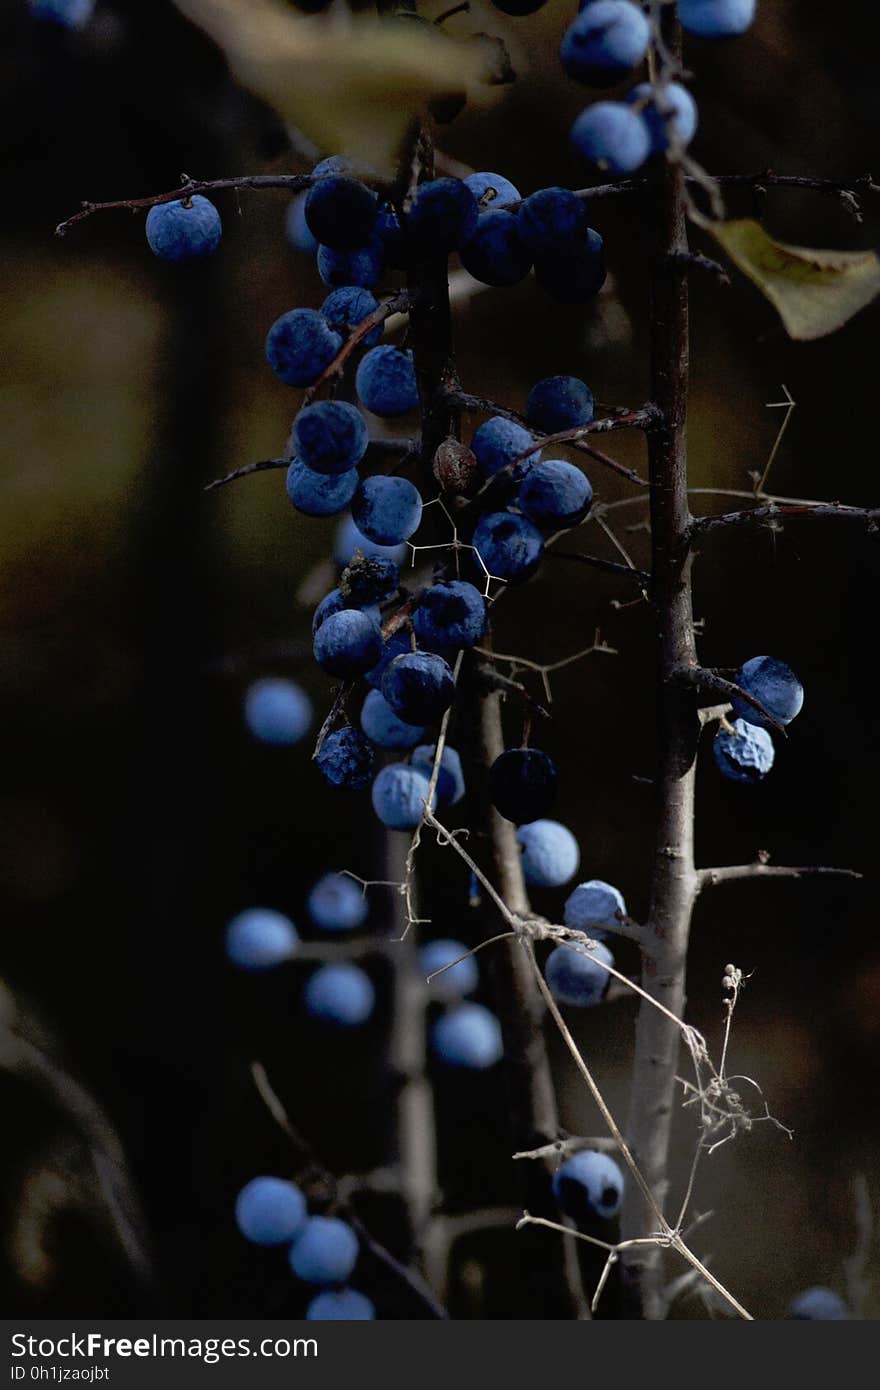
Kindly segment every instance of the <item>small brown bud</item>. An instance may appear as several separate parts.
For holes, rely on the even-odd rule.
[[[470,448],[454,438],[449,436],[438,448],[435,454],[433,464],[433,474],[444,491],[456,493],[464,492],[470,486],[477,469],[477,463],[474,455]]]

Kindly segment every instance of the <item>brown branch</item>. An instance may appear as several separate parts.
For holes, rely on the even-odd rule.
[[[842,878],[859,881],[864,875],[851,869],[821,866],[795,866],[773,865],[759,859],[753,863],[701,869],[698,873],[698,890],[740,880],[756,878],[776,878],[797,879],[821,876]]]
[[[230,190],[254,190],[279,189],[292,193],[309,188],[315,180],[309,175],[243,175],[210,180],[197,180],[185,178],[176,189],[145,197],[99,202],[83,202],[81,210],[59,223],[55,230],[56,236],[63,237],[76,224],[98,213],[124,210],[132,212],[147,210],[155,206],[180,199],[187,199],[195,195]]]
[[[327,381],[340,374],[348,357],[370,332],[395,313],[406,313],[411,307],[414,297],[407,291],[403,290],[385,300],[356,326],[332,361],[325,367],[317,379],[306,391],[303,400],[303,405],[308,405]]]
[[[213,480],[204,486],[205,493],[214,490],[243,477],[264,471],[290,468],[291,459],[286,457],[262,460],[248,464]]]
[[[754,696],[733,681],[728,679],[715,670],[698,666],[691,666],[678,672],[676,678],[680,683],[722,698],[729,702],[737,698],[753,707],[775,731],[787,738],[786,726],[775,716]]]
[[[562,552],[555,549],[545,549],[545,558],[579,562],[602,571],[625,577],[641,585],[647,585],[650,581],[650,573],[625,564],[607,560],[580,552]]]
[[[403,439],[374,439],[368,445],[364,461],[369,462],[384,454],[392,454],[398,456],[398,468],[407,460],[417,455],[420,449],[419,440],[411,438]],[[292,461],[291,456],[258,461],[241,467],[213,480],[204,486],[204,491],[211,491],[242,478],[262,471],[288,469]]]
[[[763,524],[792,519],[830,520],[862,523],[869,531],[877,530],[880,523],[880,508],[862,508],[832,502],[779,504],[772,501],[766,505],[729,512],[719,515],[694,518],[691,522],[689,533],[689,542],[718,529]]]

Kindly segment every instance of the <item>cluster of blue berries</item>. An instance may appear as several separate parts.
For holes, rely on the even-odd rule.
[[[682,152],[694,137],[698,121],[697,106],[687,89],[678,82],[666,80],[639,84],[621,101],[603,100],[588,106],[577,118],[570,133],[573,146],[585,159],[616,175],[636,171],[651,155]],[[582,0],[579,13],[563,37],[560,53],[562,66],[573,79],[593,87],[612,86],[646,59],[652,40],[652,26],[642,8],[629,0]],[[705,37],[716,38],[743,34],[754,18],[755,0],[679,0],[678,14],[685,31]]]
[[[734,723],[721,725],[713,743],[713,754],[717,765],[724,776],[737,782],[752,783],[762,780],[773,765],[775,752],[767,718],[754,706],[737,695],[733,702]],[[793,671],[782,661],[770,656],[758,656],[746,661],[734,677],[736,685],[759,702],[763,709],[780,724],[787,725],[801,710],[804,697],[803,687]]]
[[[263,1247],[285,1247],[290,1268],[299,1281],[322,1290],[310,1300],[306,1313],[308,1320],[374,1320],[377,1313],[370,1299],[347,1284],[359,1256],[359,1240],[351,1224],[337,1217],[324,1215],[309,1215],[305,1196],[296,1184],[275,1176],[258,1176],[249,1181],[239,1192],[235,1204],[235,1221],[242,1235],[251,1242]]]

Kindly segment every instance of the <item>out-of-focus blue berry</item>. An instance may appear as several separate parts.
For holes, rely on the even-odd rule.
[[[243,712],[246,725],[253,737],[264,743],[292,746],[301,741],[309,731],[313,715],[312,703],[306,693],[296,682],[276,677],[265,677],[251,684],[245,695]]]
[[[447,1066],[465,1069],[484,1070],[496,1064],[503,1055],[503,1043],[500,1025],[496,1017],[481,1004],[468,1002],[457,1006],[442,1014],[433,1025],[431,1039],[434,1053]]]
[[[585,518],[590,509],[593,494],[590,482],[579,468],[563,460],[546,460],[531,469],[520,487],[518,501],[523,513],[538,526],[555,528],[576,525]]]
[[[851,1315],[845,1301],[835,1292],[826,1286],[813,1286],[801,1292],[792,1299],[785,1317],[790,1320],[849,1320]]]
[[[479,974],[476,958],[467,954],[468,947],[454,939],[440,938],[424,944],[419,951],[419,967],[426,977],[441,971],[431,983],[435,993],[444,997],[465,996],[475,991],[479,984]]]
[[[371,979],[362,968],[349,962],[326,964],[315,970],[306,983],[303,997],[306,1010],[312,1017],[328,1023],[344,1027],[359,1026],[369,1019],[375,1005],[375,992]]]
[[[379,820],[390,829],[410,831],[414,829],[422,819],[429,790],[429,779],[422,770],[403,763],[388,765],[381,770],[375,779],[372,790],[372,803]],[[436,791],[431,801],[431,809],[436,810]]]
[[[537,430],[549,434],[585,426],[592,422],[594,411],[594,397],[588,386],[581,380],[572,376],[558,375],[542,379],[533,386],[527,399],[526,414],[528,423]]]
[[[386,264],[397,269],[405,269],[410,259],[405,236],[398,214],[391,205],[386,204],[379,209],[376,226],[376,235],[382,246]]]
[[[542,288],[561,303],[576,304],[588,302],[598,293],[605,281],[606,275],[603,238],[594,229],[587,227],[570,246],[562,247],[555,253],[542,253],[535,257],[535,278]]]
[[[343,1288],[338,1290],[326,1290],[316,1295],[310,1302],[306,1311],[306,1320],[376,1320],[375,1306],[367,1296],[351,1288]]]
[[[531,886],[558,887],[568,882],[577,871],[580,860],[579,846],[574,836],[568,828],[554,820],[541,819],[518,826],[516,836],[522,852],[522,865],[526,883]]]
[[[594,936],[608,929],[613,929],[618,922],[627,917],[626,905],[622,894],[616,887],[602,880],[589,880],[577,886],[566,901],[563,920],[566,926]]]
[[[305,1282],[318,1285],[332,1285],[345,1283],[354,1268],[358,1255],[358,1238],[351,1226],[340,1218],[313,1216],[308,1219],[293,1244],[289,1253],[290,1265],[295,1275]]]
[[[523,280],[532,267],[532,255],[520,241],[516,217],[503,209],[481,213],[476,227],[470,238],[461,246],[461,263],[476,280],[494,287],[509,287]]]
[[[157,257],[174,262],[186,262],[201,258],[215,251],[221,239],[222,227],[220,216],[215,206],[206,197],[194,195],[186,200],[178,200],[156,205],[149,210],[146,220],[146,235],[149,246]]]
[[[372,689],[367,694],[361,712],[361,726],[366,735],[374,743],[383,748],[402,750],[414,747],[424,735],[425,731],[423,727],[408,724],[398,717],[379,689]]]
[[[315,759],[318,769],[330,785],[356,791],[365,789],[371,781],[375,760],[372,746],[364,734],[349,725],[326,735]]]
[[[658,86],[648,83],[639,84],[627,94],[626,100],[629,105],[638,105],[649,132],[652,153],[664,153],[674,140],[683,147],[688,145],[693,138],[697,128],[698,118],[696,103],[688,90],[679,83],[671,82]]]
[[[323,244],[318,247],[316,263],[320,277],[324,284],[331,288],[350,286],[372,288],[381,280],[384,272],[384,252],[382,243],[375,237],[364,246],[349,250],[336,250]]]
[[[367,537],[359,530],[352,517],[348,516],[339,523],[334,543],[334,558],[338,566],[346,566],[352,558],[356,550],[360,550],[365,556],[387,556],[399,564],[406,558],[407,548],[405,544],[390,546],[378,544]]]
[[[720,38],[740,35],[750,27],[754,19],[756,10],[756,0],[679,0],[679,19],[684,29],[693,34],[709,38]]]
[[[307,1221],[306,1197],[294,1183],[272,1176],[259,1176],[247,1183],[238,1194],[235,1205],[235,1219],[240,1231],[249,1241],[264,1246],[284,1244],[294,1239]]]
[[[346,285],[333,290],[322,303],[320,312],[336,330],[352,330],[379,307],[379,302],[370,291],[360,286]],[[379,324],[366,334],[362,340],[364,347],[369,348],[375,346],[381,339],[384,329],[384,324]]]
[[[382,637],[378,621],[372,613],[355,609],[343,609],[325,618],[314,639],[313,648],[316,662],[325,672],[347,679],[366,672],[377,663],[382,653]]]
[[[311,385],[342,347],[343,340],[340,334],[334,331],[319,312],[307,308],[298,308],[281,315],[271,326],[267,335],[265,348],[268,364],[284,384],[301,387]]]
[[[553,1176],[553,1192],[560,1209],[580,1225],[586,1225],[594,1215],[608,1220],[618,1214],[621,1205],[624,1186],[624,1175],[619,1165],[611,1155],[591,1150],[581,1150],[565,1160]]]
[[[510,582],[527,578],[538,566],[543,554],[543,540],[540,533],[531,521],[514,513],[500,512],[483,516],[473,534],[472,543],[489,576]]]
[[[446,743],[443,749],[437,784],[437,799],[442,808],[456,804],[463,798],[466,789],[460,756],[456,750]],[[413,765],[422,768],[430,778],[433,771],[437,745],[424,745],[415,748],[411,760]]]
[[[333,175],[319,179],[308,191],[305,206],[305,221],[319,243],[338,251],[353,251],[369,243],[375,227],[377,206],[375,194],[359,181],[344,175]]]
[[[717,765],[725,777],[738,782],[753,783],[761,780],[771,769],[776,756],[771,736],[766,729],[740,718],[735,720],[732,733],[720,727],[713,741],[713,755]]]
[[[56,24],[69,29],[83,29],[90,19],[95,7],[95,0],[29,0],[30,9],[36,19]]]
[[[363,924],[369,914],[369,907],[361,887],[348,875],[340,873],[327,873],[317,880],[310,890],[307,901],[307,909],[312,922],[322,930],[334,932],[345,932],[354,930]]]
[[[419,401],[415,370],[411,353],[390,345],[380,345],[365,353],[357,369],[355,383],[358,397],[364,407],[373,413],[385,418],[400,416],[416,408]]]
[[[521,195],[518,189],[504,176],[490,172],[477,172],[466,177],[464,182],[474,195],[481,212],[498,209],[520,201]],[[495,195],[486,199],[485,203],[483,199],[489,194]]]
[[[735,683],[761,703],[763,707],[781,723],[788,724],[802,709],[804,698],[803,687],[791,668],[778,659],[768,656],[759,656],[746,661],[735,677]],[[772,727],[757,709],[736,695],[732,700],[734,715],[741,719],[764,728]]]
[[[650,24],[642,9],[626,0],[592,0],[580,13],[564,34],[559,55],[563,66],[570,76],[589,85],[600,86],[615,82],[624,73],[643,61],[647,53],[651,38]]]
[[[315,255],[319,244],[317,240],[309,229],[305,219],[305,206],[306,192],[302,192],[294,196],[289,204],[286,215],[285,228],[287,240],[294,249],[304,254]]]
[[[599,1003],[604,995],[610,976],[598,962],[603,961],[608,965],[613,965],[613,956],[603,944],[599,943],[588,952],[585,946],[571,943],[557,946],[549,955],[545,965],[545,978],[550,991],[558,1002],[577,1007],[590,1007]]]
[[[225,949],[227,958],[239,968],[254,971],[271,969],[294,957],[299,940],[295,925],[282,913],[266,908],[250,908],[237,913],[226,926]]]
[[[467,581],[451,580],[435,583],[424,593],[413,615],[413,626],[420,646],[444,656],[465,648],[471,648],[484,634],[487,621],[486,603],[482,593]]]
[[[471,448],[482,471],[488,476],[494,475],[535,444],[533,437],[527,429],[513,421],[497,416],[485,421],[476,431],[471,442]],[[512,471],[511,476],[515,482],[524,477],[530,467],[540,459],[540,447],[535,447],[533,452]]]
[[[423,507],[421,496],[417,488],[405,478],[380,476],[366,478],[361,484],[352,502],[352,514],[359,529],[370,539],[380,544],[391,545],[407,540],[417,530],[421,520]]]
[[[651,154],[651,139],[647,125],[630,107],[620,102],[602,101],[585,108],[576,119],[571,129],[571,141],[575,149],[583,158],[612,173],[621,174],[629,173],[639,168]]]

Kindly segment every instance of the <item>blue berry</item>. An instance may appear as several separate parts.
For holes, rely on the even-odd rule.
[[[320,929],[333,932],[353,930],[362,925],[368,916],[369,908],[361,887],[348,875],[340,873],[327,873],[317,880],[310,890],[307,901],[307,909],[312,922]]]
[[[523,280],[533,265],[531,254],[519,239],[517,220],[512,214],[502,209],[481,213],[474,232],[461,249],[461,262],[465,269],[478,281],[496,287],[508,287]]]
[[[521,242],[535,256],[569,250],[585,225],[585,203],[566,188],[553,186],[537,191],[524,201],[517,212],[517,225]]]
[[[325,737],[315,758],[318,769],[329,784],[354,790],[363,790],[368,786],[373,775],[374,761],[373,748],[364,734],[350,726],[332,732]]]
[[[361,551],[363,555],[370,557],[378,557],[385,556],[399,563],[407,556],[407,548],[405,544],[390,546],[378,544],[367,537],[359,530],[352,517],[348,516],[343,519],[337,530],[334,545],[334,559],[338,565],[343,566],[348,564],[357,550]]]
[[[275,745],[292,746],[300,742],[308,732],[313,716],[312,704],[306,692],[295,682],[281,678],[265,677],[251,684],[246,693],[244,703],[244,721],[252,736],[261,742]]]
[[[538,566],[543,554],[543,540],[539,531],[528,519],[513,513],[501,512],[483,516],[473,534],[472,542],[488,575],[508,582],[527,578]]]
[[[344,1027],[359,1026],[369,1019],[375,1005],[375,991],[369,976],[359,966],[346,962],[322,965],[308,978],[303,997],[306,1010],[312,1017],[331,1024]]]
[[[735,683],[760,702],[762,706],[782,724],[788,724],[802,709],[804,698],[803,687],[793,671],[784,662],[769,656],[759,656],[746,661],[735,677]],[[732,701],[734,715],[739,719],[764,728],[772,727],[757,709],[736,695]]]
[[[557,946],[549,955],[545,965],[545,979],[550,990],[557,1002],[578,1007],[592,1007],[600,1002],[605,992],[610,976],[598,962],[613,965],[613,958],[609,950],[601,943],[595,945],[589,952],[585,946],[574,943]]]
[[[843,1299],[831,1289],[823,1286],[813,1286],[801,1292],[792,1299],[785,1318],[792,1320],[849,1320],[851,1315]]]
[[[408,267],[409,257],[406,239],[397,213],[392,206],[387,204],[379,209],[376,227],[376,235],[382,245],[386,265],[403,270]]]
[[[492,764],[489,774],[489,791],[492,802],[502,816],[518,825],[543,818],[550,809],[555,799],[558,778],[555,766],[547,754],[539,749],[523,747],[505,750]]]
[[[302,387],[313,383],[342,347],[342,336],[330,328],[321,314],[312,309],[298,308],[281,315],[272,325],[267,335],[265,351],[270,366],[281,381],[288,385]]]
[[[612,173],[623,174],[631,172],[640,167],[651,154],[651,137],[646,123],[626,105],[620,102],[602,101],[584,109],[574,122],[571,132],[571,140],[575,149],[583,158]]]
[[[295,925],[282,913],[266,908],[251,908],[240,912],[231,919],[226,927],[225,950],[227,958],[239,968],[254,971],[271,969],[294,957],[299,940]]]
[[[462,648],[471,648],[484,634],[487,621],[486,603],[480,591],[467,581],[452,580],[434,584],[423,595],[413,615],[413,626],[420,646],[445,656]]]
[[[585,426],[592,422],[594,411],[594,398],[588,386],[581,380],[572,376],[558,375],[539,380],[532,388],[527,399],[526,416],[529,424],[537,430],[549,434]]]
[[[362,482],[352,502],[352,514],[358,527],[369,539],[384,545],[396,544],[406,540],[417,530],[421,520],[423,507],[421,496],[417,488],[408,480],[398,477],[375,476],[366,479]]]
[[[332,155],[324,158],[315,165],[312,171],[312,177],[317,179],[329,176],[334,176],[354,174],[355,170],[354,162],[346,155]]]
[[[345,175],[332,175],[322,178],[308,190],[305,207],[305,221],[319,243],[339,251],[350,251],[360,248],[370,241],[376,223],[376,197],[364,184]]]
[[[387,418],[403,415],[418,406],[419,396],[412,353],[390,345],[381,345],[365,353],[357,369],[355,383],[358,397],[364,407],[377,415]]]
[[[750,27],[754,19],[756,8],[756,0],[679,0],[679,18],[683,28],[690,33],[703,37],[716,38],[740,35]]]
[[[557,528],[576,525],[585,518],[590,509],[593,494],[591,484],[582,471],[570,463],[560,460],[546,460],[530,470],[519,491],[518,501],[523,513],[538,526]]]
[[[603,238],[593,229],[588,227],[572,245],[561,248],[556,254],[542,253],[535,258],[535,278],[542,288],[561,303],[578,304],[588,302],[598,293],[605,281],[606,275]]]
[[[320,1285],[340,1284],[347,1280],[354,1268],[358,1255],[358,1238],[351,1226],[343,1220],[331,1217],[313,1216],[305,1224],[291,1248],[289,1256],[291,1268],[296,1276],[305,1282]]]
[[[423,816],[429,788],[429,779],[422,769],[400,763],[388,765],[381,770],[374,781],[372,791],[372,803],[379,820],[390,829],[410,831],[416,828]],[[431,810],[436,809],[436,792],[431,803]]]
[[[317,472],[295,459],[289,466],[286,477],[286,489],[289,500],[298,511],[307,516],[322,517],[339,514],[349,505],[360,483],[360,476],[356,468],[332,476],[324,472]]]
[[[732,733],[720,727],[713,741],[713,755],[717,765],[724,776],[731,780],[747,783],[759,782],[772,768],[775,752],[770,734],[762,727],[739,718],[734,721]]]
[[[456,804],[463,798],[466,789],[460,756],[456,750],[447,744],[443,749],[436,789],[439,804],[444,807]],[[436,752],[436,745],[424,745],[416,748],[412,755],[412,765],[421,768],[431,778]]]
[[[664,153],[674,141],[682,147],[687,146],[693,138],[697,128],[698,116],[696,104],[687,89],[674,81],[656,87],[649,83],[640,84],[627,93],[626,102],[631,105],[639,104],[641,117],[646,124],[650,136],[652,153]]]
[[[400,582],[399,567],[395,561],[385,556],[361,556],[352,559],[340,578],[340,592],[346,600],[346,606],[362,608],[380,604],[388,599],[398,590]]]
[[[431,1034],[433,1051],[442,1062],[449,1066],[457,1068],[483,1070],[495,1065],[503,1055],[503,1043],[500,1025],[496,1017],[481,1004],[468,1002],[453,1008],[442,1014],[435,1022]]]
[[[476,227],[479,214],[476,198],[465,182],[452,178],[440,178],[419,185],[407,215],[407,241],[419,255],[444,254],[456,249],[468,239]]]
[[[368,289],[353,284],[335,288],[326,298],[321,306],[320,312],[336,330],[352,330],[379,307],[379,302]],[[366,349],[374,346],[380,341],[384,330],[384,324],[380,323],[361,340]]]
[[[346,251],[336,250],[322,244],[318,247],[316,263],[321,280],[330,288],[352,287],[373,288],[382,278],[385,266],[383,245],[375,236],[370,242],[361,247]]]
[[[344,473],[356,468],[364,456],[369,440],[369,432],[363,416],[355,406],[343,401],[331,400],[309,405],[300,410],[293,423],[292,440],[297,459],[315,472],[330,474]]]
[[[388,665],[382,678],[381,690],[392,709],[406,722],[422,726],[427,726],[440,719],[454,699],[455,685],[453,674],[447,662],[439,655],[427,652],[409,652],[397,657]]]
[[[442,971],[431,984],[436,993],[445,997],[465,996],[475,991],[479,984],[479,973],[475,958],[467,953],[469,948],[459,941],[443,938],[434,940],[422,946],[419,951],[419,964],[421,972],[427,977],[438,971]]]
[[[477,172],[466,177],[464,182],[471,191],[479,206],[481,212],[500,209],[512,203],[518,203],[522,197],[519,191],[506,177],[490,172]]]
[[[146,235],[149,246],[157,257],[173,262],[185,262],[201,258],[215,251],[221,239],[222,227],[220,216],[213,204],[202,195],[194,195],[190,199],[174,201],[156,205],[149,210],[146,220]]]
[[[69,29],[80,29],[85,27],[92,15],[95,5],[95,0],[29,0],[31,11],[36,19],[56,24]]]
[[[400,628],[384,641],[382,654],[378,663],[367,673],[366,678],[369,684],[376,689],[381,688],[381,683],[387,668],[396,657],[410,653],[412,649],[412,644],[409,632],[404,628]]]
[[[305,209],[306,191],[296,195],[289,204],[286,215],[285,227],[287,240],[294,249],[305,254],[315,255],[318,248],[318,242],[309,229],[305,219]]]
[[[526,883],[531,886],[555,888],[567,883],[577,871],[580,860],[579,846],[571,831],[556,820],[540,819],[520,825],[515,835],[522,851],[522,865]]]
[[[367,1296],[351,1288],[343,1288],[338,1290],[326,1290],[316,1295],[310,1302],[306,1311],[306,1320],[375,1320],[376,1316],[375,1306]]]
[[[589,85],[600,86],[615,82],[623,73],[644,61],[651,39],[651,26],[643,11],[627,0],[591,0],[567,29],[562,41],[560,56],[563,67],[570,76]]]
[[[239,1191],[235,1204],[235,1219],[241,1233],[250,1241],[263,1246],[270,1246],[288,1243],[301,1231],[307,1220],[306,1200],[299,1188],[291,1182],[273,1176],[261,1176],[253,1179]]]
[[[405,722],[398,717],[379,689],[372,689],[367,694],[361,712],[361,726],[364,732],[371,741],[382,748],[402,750],[414,747],[425,734],[425,729]]]
[[[512,460],[536,444],[530,432],[515,422],[499,416],[490,418],[477,429],[471,441],[471,448],[483,473],[487,476],[492,476],[510,464]],[[525,476],[528,470],[540,457],[540,449],[536,446],[533,452],[512,470],[513,479],[518,480]]]
[[[577,886],[566,901],[563,920],[566,926],[584,932],[592,937],[605,934],[605,929],[613,929],[618,922],[628,917],[624,897],[616,887],[601,880],[589,880]]]
[[[373,614],[355,609],[343,609],[325,618],[318,630],[313,643],[314,656],[318,665],[328,673],[346,679],[363,674],[376,664],[382,653],[382,638],[379,624]]]
[[[611,1155],[590,1150],[581,1150],[565,1160],[553,1176],[553,1192],[560,1209],[580,1225],[587,1225],[594,1215],[608,1220],[616,1215],[621,1207],[624,1185],[624,1173]]]
[[[365,606],[351,600],[350,595],[343,594],[342,590],[338,588],[328,593],[321,601],[315,610],[312,623],[312,632],[313,638],[328,617],[345,609]],[[378,623],[380,619],[379,608],[366,606],[369,613]]]

